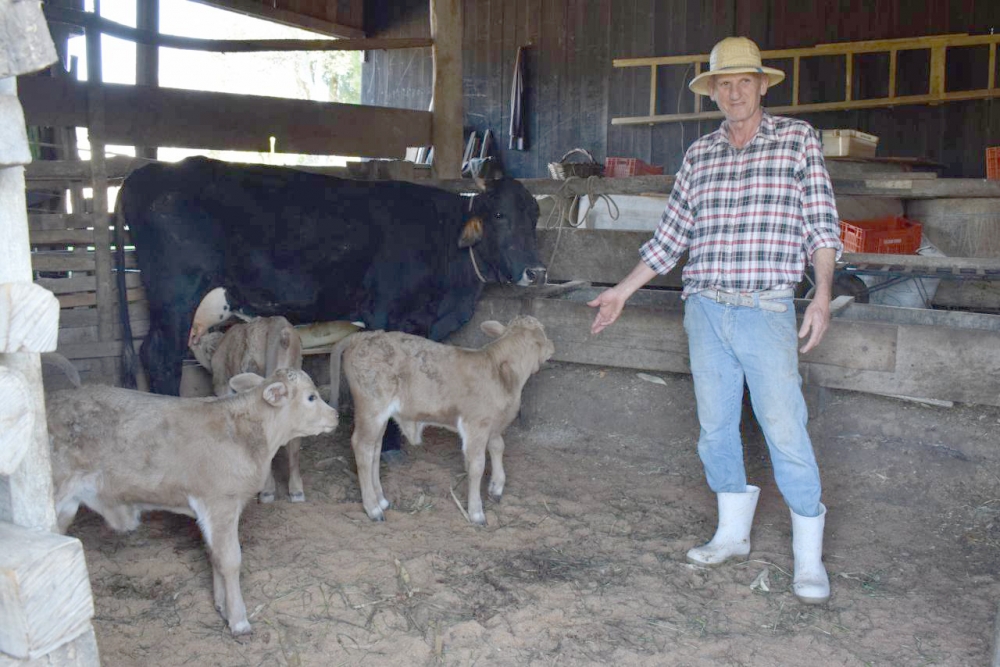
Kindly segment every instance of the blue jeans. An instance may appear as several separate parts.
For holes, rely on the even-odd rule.
[[[822,513],[820,502],[821,486],[818,468],[806,426],[807,410],[801,389],[801,377],[798,371],[798,340],[794,306],[791,298],[770,302],[788,305],[783,313],[748,307],[721,304],[695,294],[686,299],[684,325],[687,333],[700,428],[698,449],[710,488],[716,493],[744,492],[747,484],[742,442],[739,432],[744,380],[749,388],[753,409],[767,442],[777,485],[790,509],[800,516],[815,517]]]

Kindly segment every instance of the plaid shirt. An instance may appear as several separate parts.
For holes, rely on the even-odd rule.
[[[684,297],[707,288],[746,292],[793,287],[802,280],[807,259],[819,248],[835,247],[838,259],[842,251],[839,222],[830,178],[826,169],[818,134],[807,122],[783,117],[775,117],[765,112],[756,136],[742,149],[734,148],[728,139],[726,122],[716,131],[697,140],[689,147],[654,237],[640,247],[641,260],[661,275],[673,269],[686,249],[690,256],[683,270]]]

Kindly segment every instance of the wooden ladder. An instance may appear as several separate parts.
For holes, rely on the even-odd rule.
[[[820,44],[814,47],[765,51],[761,52],[763,61],[792,60],[792,70],[789,77],[792,86],[791,105],[767,108],[774,114],[787,114],[887,107],[905,104],[933,104],[1000,97],[996,79],[997,47],[1000,42],[1000,35],[970,35],[962,33],[899,39]],[[669,66],[693,66],[695,77],[703,71],[703,65],[709,61],[709,54],[700,55],[613,59],[614,68],[650,67],[649,115],[612,118],[612,125],[636,125],[722,118],[721,111],[701,111],[702,96],[694,94],[694,109],[693,113],[657,114],[657,90],[658,68]],[[803,104],[799,102],[801,59],[806,58],[840,56],[845,59],[845,94],[842,100]],[[946,84],[946,62],[948,48],[987,46],[989,51],[987,84],[985,88],[948,92]],[[856,55],[888,53],[888,96],[875,98],[855,99],[853,88],[854,60]],[[897,96],[897,56],[900,51],[929,50],[930,60],[927,93]]]

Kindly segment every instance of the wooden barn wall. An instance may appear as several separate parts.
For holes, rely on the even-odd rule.
[[[492,129],[507,172],[518,177],[544,177],[547,165],[574,147],[588,148],[599,161],[606,156],[637,157],[675,172],[686,147],[698,136],[717,127],[717,121],[612,127],[611,118],[649,113],[649,68],[614,69],[613,58],[707,53],[716,41],[731,34],[749,35],[764,49],[806,47],[819,43],[898,38],[947,33],[985,33],[1000,26],[1000,1],[994,0],[762,0],[464,0],[464,78],[466,131]],[[946,176],[983,177],[985,145],[1000,145],[1000,100],[802,115],[819,128],[856,128],[880,136],[880,156],[927,157],[945,164]],[[431,74],[430,49],[368,53],[364,72],[363,99],[366,104],[426,109],[430,98]],[[372,36],[428,36],[427,0],[367,0],[365,30]],[[512,72],[518,46],[527,46],[525,112],[529,150],[522,152],[507,150]],[[829,62],[811,66],[803,65],[801,101],[828,99],[843,92],[843,65]],[[949,56],[948,89],[986,87],[986,49]],[[690,111],[691,95],[684,95],[678,108],[678,92],[690,78],[676,68],[662,68],[658,83],[659,113]],[[884,92],[888,59],[871,57],[856,60],[854,90],[872,97]],[[910,93],[927,77],[926,57],[900,58],[899,94]],[[770,104],[787,103],[791,87],[785,84],[769,94]]]

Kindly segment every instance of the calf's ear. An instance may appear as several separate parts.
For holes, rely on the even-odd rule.
[[[232,377],[229,382],[229,386],[236,394],[256,387],[264,381],[264,378],[257,374],[250,372],[241,373]]]
[[[459,248],[464,248],[469,247],[481,240],[483,233],[483,223],[481,218],[477,216],[469,219],[464,226],[459,241]]]
[[[500,322],[493,320],[485,321],[480,325],[481,330],[487,335],[493,338],[497,338],[501,336],[506,329]]]
[[[289,394],[289,387],[284,383],[279,381],[273,382],[266,387],[263,392],[263,397],[266,402],[273,406],[277,407],[282,405],[288,400]]]

